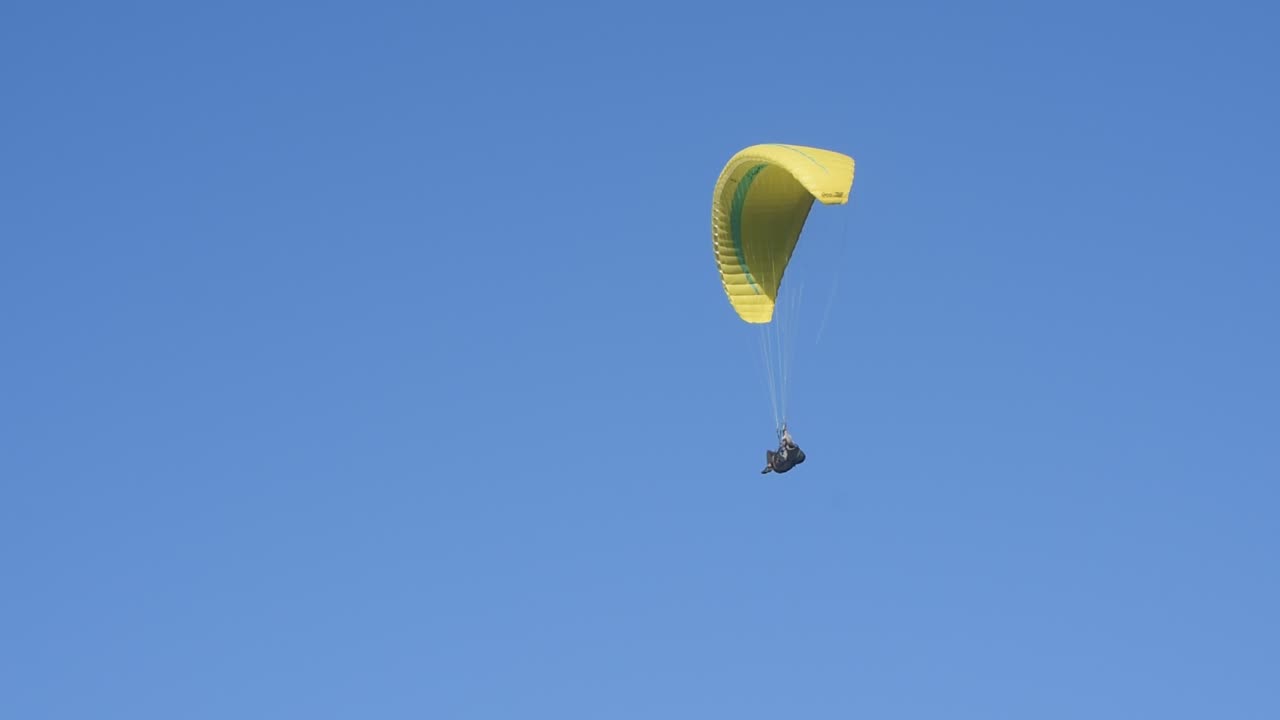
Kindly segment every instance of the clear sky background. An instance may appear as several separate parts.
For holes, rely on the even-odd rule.
[[[309,718],[950,718],[1280,718],[1280,455],[1277,11],[1260,2],[555,4],[8,2],[0,13],[0,360],[0,715],[9,718]],[[806,323],[831,299],[821,341],[802,340],[790,419],[809,461],[785,476],[758,473],[775,438],[755,331],[732,315],[711,260],[710,192],[725,160],[757,141],[817,145],[851,154],[859,165],[850,206],[814,209],[812,243],[835,240],[839,287],[805,299]]]

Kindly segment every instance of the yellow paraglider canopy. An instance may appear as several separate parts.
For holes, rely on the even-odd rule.
[[[761,144],[745,148],[733,156],[724,167],[714,190],[712,220],[713,245],[722,283],[732,306],[739,316],[748,323],[767,323],[771,321],[782,277],[815,199],[827,206],[847,204],[854,177],[854,160],[849,156],[828,150],[796,145]]]

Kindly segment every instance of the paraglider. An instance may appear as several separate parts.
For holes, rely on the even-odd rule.
[[[815,200],[825,206],[847,204],[855,174],[853,158],[831,150],[788,144],[757,144],[738,151],[724,166],[714,188],[712,208],[712,239],[716,265],[731,308],[743,322],[763,327],[762,339],[779,447],[777,451],[767,450],[765,472],[785,472],[804,461],[804,455],[795,444],[786,427],[791,335],[787,313],[776,313],[783,280]]]
[[[784,427],[778,451],[766,450],[766,466],[760,473],[765,474],[770,472],[785,473],[795,466],[804,462],[805,454],[792,439],[788,431]]]

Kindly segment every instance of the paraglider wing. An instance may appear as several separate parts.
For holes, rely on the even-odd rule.
[[[714,190],[712,220],[713,248],[722,283],[732,307],[742,320],[749,323],[767,323],[771,321],[783,275],[815,199],[826,205],[842,205],[847,203],[854,176],[854,160],[849,156],[827,150],[797,145],[763,144],[745,148],[733,156],[723,169]]]

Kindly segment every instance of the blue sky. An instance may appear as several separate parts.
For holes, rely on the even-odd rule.
[[[407,3],[7,4],[1,15],[0,326],[5,342],[0,398],[0,715],[25,718],[1120,718],[1271,718],[1280,714],[1280,591],[1277,229],[1276,12],[1258,3],[1081,3],[1053,5],[982,3],[828,4],[787,11],[779,4],[484,5]],[[761,141],[839,149],[859,163],[850,206],[816,209],[800,251],[811,265],[841,273],[837,288],[805,299],[803,323],[832,303],[820,342],[801,337],[790,420],[809,461],[787,476],[758,474],[774,433],[755,332],[733,317],[712,264],[709,197],[720,167],[737,149]]]

